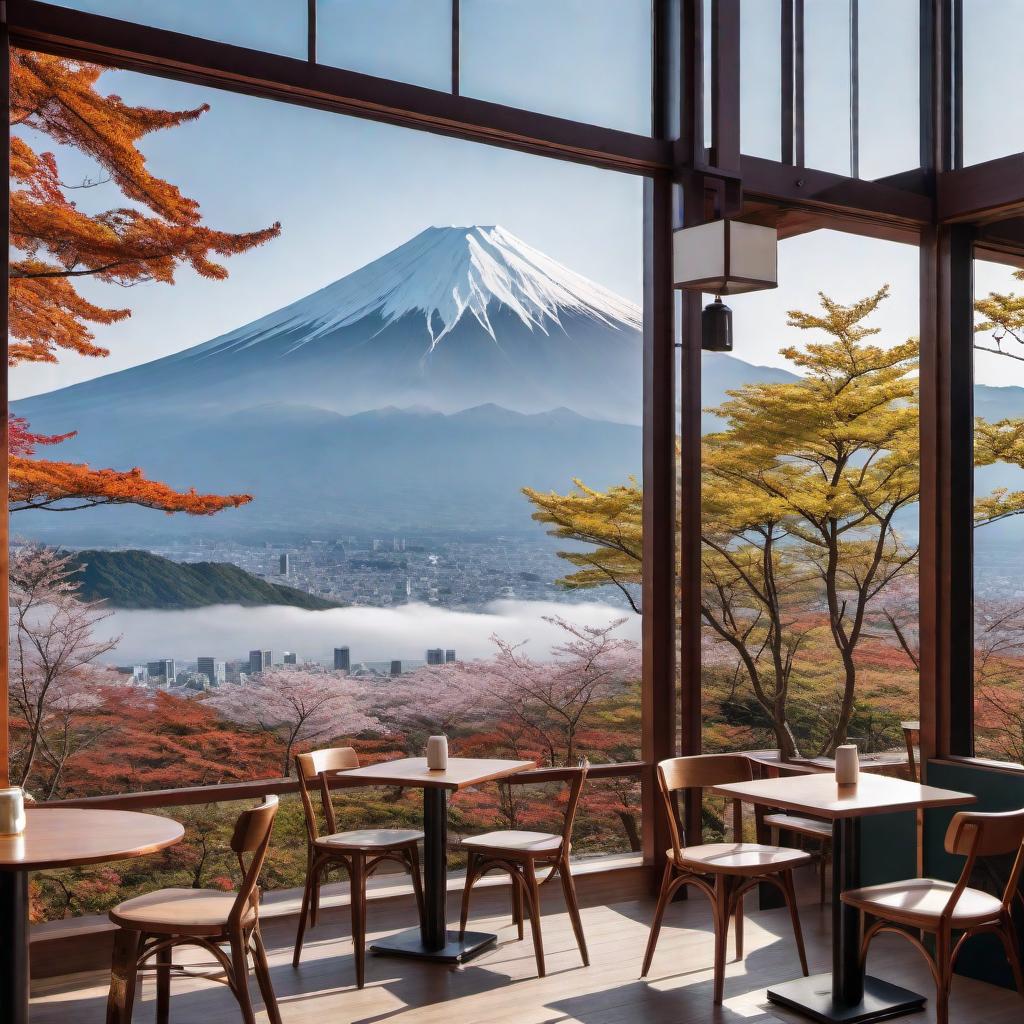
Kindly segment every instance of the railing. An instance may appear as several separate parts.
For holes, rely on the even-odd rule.
[[[279,795],[299,792],[298,779],[289,777],[181,788],[76,798],[49,802],[37,806],[44,807],[53,806],[100,809],[139,810],[207,804],[254,799],[271,794]],[[592,780],[642,776],[648,765],[642,761],[631,761],[590,766],[588,777]],[[564,776],[564,768],[540,768],[517,774],[504,781],[539,783],[561,780]],[[330,781],[331,788],[347,788],[343,775]]]

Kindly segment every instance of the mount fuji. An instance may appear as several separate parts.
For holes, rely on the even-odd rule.
[[[204,418],[245,409],[257,402],[298,402],[350,415],[387,406],[424,406],[446,414],[489,402],[526,414],[563,406],[581,415],[638,424],[641,406],[641,311],[633,304],[534,249],[500,226],[430,227],[392,251],[322,289],[217,338],[164,358],[30,400],[20,412],[41,429],[58,420],[83,425],[93,409],[133,420]]]

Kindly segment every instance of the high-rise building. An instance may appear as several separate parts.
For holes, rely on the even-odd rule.
[[[249,670],[250,674],[255,674],[269,670],[272,666],[273,661],[272,656],[272,651],[268,650],[251,650],[249,653]]]
[[[280,555],[280,575],[286,576],[290,576],[290,556],[287,552]]]
[[[444,665],[445,653],[443,649],[438,648],[436,649],[428,649],[426,652],[426,662],[428,666]]]
[[[297,665],[297,654],[294,652],[284,652],[283,657],[283,664],[288,665]]]
[[[350,656],[350,651],[349,647],[345,646],[346,647],[334,648],[334,670],[349,672],[351,667]]]
[[[456,649],[445,649],[445,663],[452,663],[456,662]]]
[[[169,685],[174,683],[176,675],[176,665],[174,659],[163,659],[149,662],[147,666],[148,677],[152,680],[156,677],[163,677],[166,683]]]
[[[401,660],[392,660],[390,667],[390,676],[400,676],[402,673],[402,664]]]
[[[197,673],[206,675],[211,686],[217,686],[223,684],[226,680],[226,663],[211,657],[197,657]]]

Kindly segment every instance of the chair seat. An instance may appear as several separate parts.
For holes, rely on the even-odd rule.
[[[218,935],[225,932],[237,893],[216,890],[183,888],[167,888],[145,894],[119,904],[109,912],[109,918],[114,923],[133,930],[162,934]],[[256,919],[255,909],[250,909],[243,924],[247,924]]]
[[[751,876],[772,873],[797,867],[812,861],[812,854],[796,849],[749,843],[716,843],[689,847],[683,849],[679,866],[703,873],[721,873]],[[672,860],[675,854],[669,849],[668,856]]]
[[[830,822],[784,813],[774,813],[765,816],[764,823],[770,826],[798,834],[815,838],[832,839],[832,828]]]
[[[472,850],[491,850],[497,852],[532,854],[552,854],[558,852],[562,843],[562,836],[554,834],[525,831],[509,830],[492,832],[464,839],[461,845]]]
[[[314,842],[317,847],[336,850],[371,851],[410,845],[424,838],[424,832],[400,829],[364,829],[337,833],[319,838]]]
[[[925,927],[937,923],[955,888],[954,883],[931,879],[916,878],[850,890],[842,894],[843,902],[874,915],[897,923]],[[997,896],[967,887],[959,898],[951,920],[953,928],[965,928],[995,920],[999,917],[1002,904]]]

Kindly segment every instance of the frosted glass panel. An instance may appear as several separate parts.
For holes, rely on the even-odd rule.
[[[277,54],[302,58],[307,57],[307,5],[305,0],[189,0],[174,2],[167,0],[50,0],[55,4],[81,11]]]
[[[481,99],[643,134],[651,133],[651,4],[645,0],[487,0],[462,0],[460,11],[461,53],[461,93]]]
[[[850,148],[850,91],[849,4],[842,0],[805,0],[805,123],[806,129],[805,152],[807,166],[846,175],[851,173]]]
[[[859,0],[859,83],[860,117],[859,177],[873,179],[918,167],[920,163],[919,77],[919,0]]]
[[[451,0],[317,0],[317,62],[444,91],[451,89]]]
[[[1024,150],[1024,105],[1019,100],[1019,68],[1024,45],[1024,0],[972,0],[965,8],[963,35],[964,56],[963,83],[963,126],[964,164],[974,164]]]
[[[741,0],[741,149],[743,153],[774,160],[781,160],[781,0]]]

